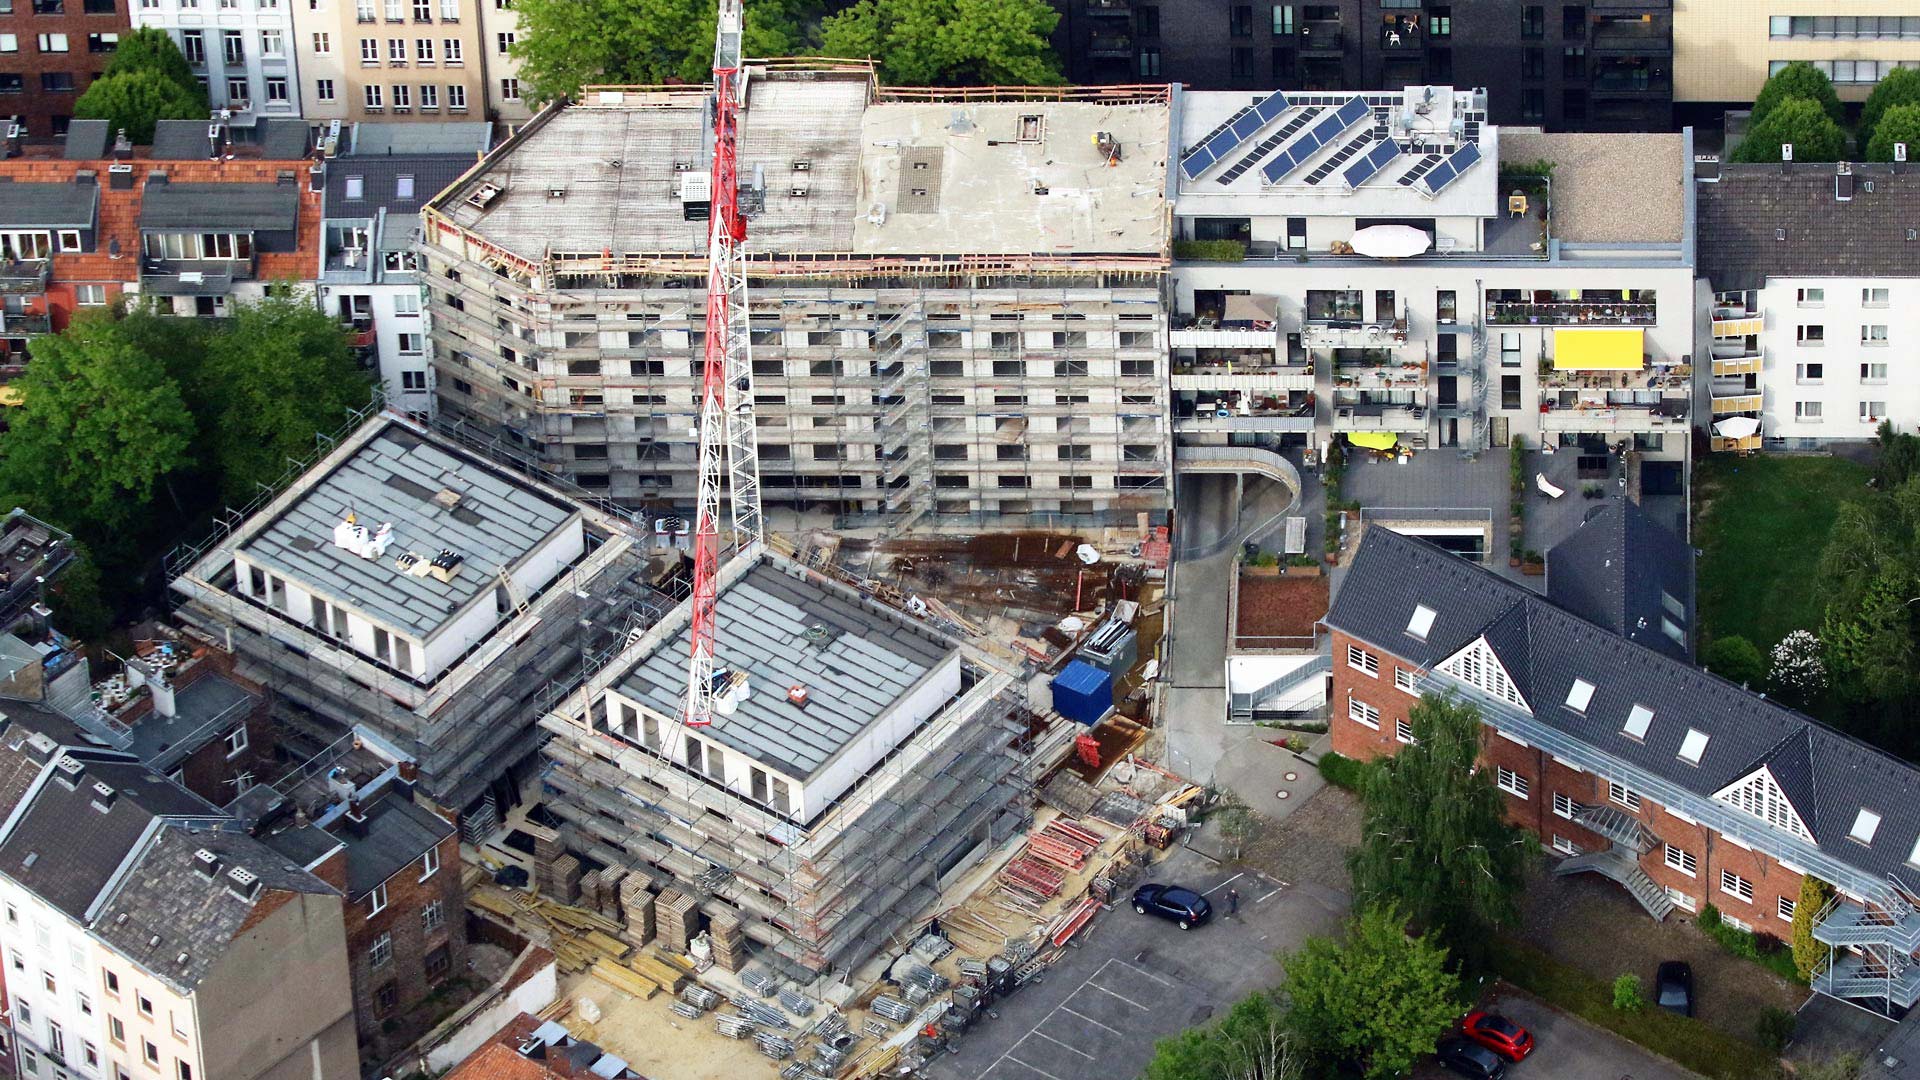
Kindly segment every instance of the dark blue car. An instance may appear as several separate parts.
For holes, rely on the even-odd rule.
[[[1177,886],[1150,883],[1138,887],[1133,896],[1133,906],[1137,913],[1154,915],[1175,922],[1183,932],[1208,921],[1212,914],[1212,907],[1208,900],[1195,891]]]

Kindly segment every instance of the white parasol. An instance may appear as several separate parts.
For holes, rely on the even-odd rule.
[[[1735,415],[1717,422],[1714,426],[1714,433],[1722,437],[1737,439],[1751,437],[1759,432],[1761,424],[1757,418]]]
[[[1378,258],[1403,258],[1425,253],[1432,245],[1432,239],[1428,233],[1418,228],[1404,225],[1377,225],[1358,230],[1352,237],[1351,244],[1354,251],[1360,254]]]

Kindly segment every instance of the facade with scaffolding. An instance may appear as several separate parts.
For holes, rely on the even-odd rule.
[[[1164,163],[1170,111],[1167,87],[1001,91],[884,91],[865,66],[749,65],[741,117],[740,170],[751,322],[751,383],[728,405],[753,412],[765,503],[830,513],[844,523],[904,525],[929,513],[947,521],[1117,520],[1170,506],[1164,302],[1170,226]],[[689,507],[696,477],[693,435],[703,359],[708,120],[703,89],[590,87],[576,104],[548,109],[427,206],[424,250],[441,414],[517,446],[549,470],[628,506]]]
[[[627,518],[529,477],[402,417],[382,413],[349,433],[280,492],[174,566],[179,618],[187,632],[235,655],[239,672],[271,688],[287,733],[310,748],[324,747],[355,726],[374,733],[419,765],[420,792],[442,808],[464,811],[469,829],[490,829],[496,812],[489,786],[534,750],[539,738],[532,720],[578,677],[588,654],[608,648],[672,602],[649,585],[646,562]]]
[[[688,730],[680,721],[690,607],[683,605],[639,637],[541,722],[558,737],[546,744],[545,807],[562,820],[565,844],[588,860],[635,871],[655,890],[693,899],[696,922],[740,930],[766,963],[796,979],[850,972],[872,957],[992,845],[1020,829],[1030,813],[1031,783],[1015,678],[968,647],[799,564],[755,548],[726,563],[719,580],[723,679],[712,727]],[[718,958],[737,967],[743,955]]]

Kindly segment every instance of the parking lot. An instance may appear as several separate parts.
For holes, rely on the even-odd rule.
[[[1309,935],[1336,931],[1344,912],[1306,891],[1257,873],[1223,870],[1197,852],[1179,848],[1149,872],[1151,880],[1182,885],[1205,893],[1216,907],[1213,921],[1190,932],[1122,906],[1098,916],[1085,936],[1039,979],[999,1004],[957,1042],[957,1050],[928,1068],[935,1080],[1126,1080],[1139,1074],[1151,1057],[1155,1040],[1207,1021],[1252,990],[1277,985],[1282,975],[1274,954],[1296,948]],[[1231,889],[1240,893],[1239,917],[1227,917],[1226,893]]]

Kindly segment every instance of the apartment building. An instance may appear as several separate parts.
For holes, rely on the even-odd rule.
[[[1457,447],[1466,453],[1522,442],[1598,458],[1625,451],[1638,460],[1643,491],[1678,493],[1685,478],[1694,343],[1693,196],[1689,135],[1519,132],[1490,123],[1481,92],[1417,86],[1397,92],[1359,94],[1190,92],[1177,99],[1176,230],[1182,241],[1223,241],[1238,261],[1209,246],[1189,249],[1216,261],[1180,260],[1173,270],[1174,431],[1181,446],[1325,447],[1335,436],[1418,448]]]
[[[1815,449],[1832,442],[1871,438],[1882,420],[1908,430],[1920,422],[1920,375],[1910,358],[1920,330],[1920,182],[1898,165],[1804,164],[1787,166],[1723,165],[1712,182],[1699,184],[1699,275],[1712,294],[1712,373],[1703,402],[1714,414],[1713,448],[1718,450]]]
[[[1169,110],[1167,89],[1035,91],[1024,101],[959,91],[879,89],[862,67],[751,71],[740,128],[740,197],[747,219],[752,388],[728,404],[753,415],[763,499],[772,511],[815,510],[845,521],[901,524],[927,513],[946,521],[1125,521],[1169,506],[1163,289],[1168,243],[1165,166]],[[628,506],[690,507],[696,490],[693,431],[705,352],[703,284],[709,209],[705,92],[695,87],[599,92],[572,106],[549,108],[427,207],[426,266],[440,414],[535,457],[544,467]]]
[[[294,8],[300,0],[127,0],[138,5],[130,14],[133,27],[164,29],[175,41],[208,94],[209,103],[227,123],[247,128],[267,117],[299,117],[303,115],[302,89],[294,42]]]
[[[129,27],[129,0],[17,0],[0,11],[0,112],[11,116],[19,131],[8,130],[7,136],[42,141],[65,136],[71,126],[74,102],[104,69],[121,36]]]
[[[1842,101],[1863,101],[1880,78],[1895,67],[1920,67],[1920,13],[1904,0],[1691,0],[1672,6],[1672,28],[1675,105],[1683,112],[1706,119],[1726,106],[1741,107],[1751,102],[1769,75],[1792,60],[1809,61],[1832,78]]]
[[[1664,130],[1672,123],[1674,15],[1668,0],[1600,0],[1590,3],[1513,4],[1482,0],[1336,0],[1314,4],[1251,4],[1217,0],[1055,0],[1063,15],[1054,37],[1074,83],[1176,82],[1199,89],[1251,91],[1279,85],[1319,92],[1368,90],[1385,86],[1428,84],[1487,88],[1489,120],[1500,125],[1540,125],[1552,130]]]
[[[427,320],[415,246],[422,236],[420,210],[427,200],[470,168],[491,142],[491,124],[476,122],[431,125],[354,124],[343,134],[345,146],[326,161],[321,262],[317,272],[319,302],[353,331],[353,347],[364,365],[378,369],[388,405],[422,420],[430,415],[434,406]]]
[[[122,753],[63,742],[12,717],[0,737],[0,775],[5,775],[7,817],[0,847],[7,869],[0,876],[0,931],[20,1076],[29,1077],[227,1077],[278,1080],[355,1076],[358,1071],[340,896],[333,887],[243,833],[218,828],[220,811]]]
[[[1506,795],[1510,820],[1536,833],[1557,859],[1556,873],[1592,872],[1621,883],[1655,919],[1713,903],[1730,925],[1787,938],[1805,874],[1835,885],[1838,898],[1819,913],[1813,936],[1829,948],[1813,979],[1813,989],[1881,1011],[1911,1008],[1920,994],[1920,774],[1909,765],[1674,657],[1595,624],[1582,603],[1562,607],[1554,578],[1587,568],[1549,556],[1547,598],[1419,539],[1374,526],[1367,530],[1326,620],[1333,641],[1334,749],[1363,760],[1391,754],[1418,737],[1408,712],[1423,693],[1450,693],[1479,707],[1486,728],[1480,760]],[[1686,607],[1661,581],[1645,590],[1654,616]],[[1594,578],[1573,592],[1596,596],[1607,582]],[[1629,588],[1624,571],[1611,587]]]
[[[295,52],[303,81],[302,100],[307,118],[315,120],[435,121],[447,119],[522,120],[528,115],[518,87],[517,63],[503,52],[518,28],[508,0],[308,0],[300,15]]]

